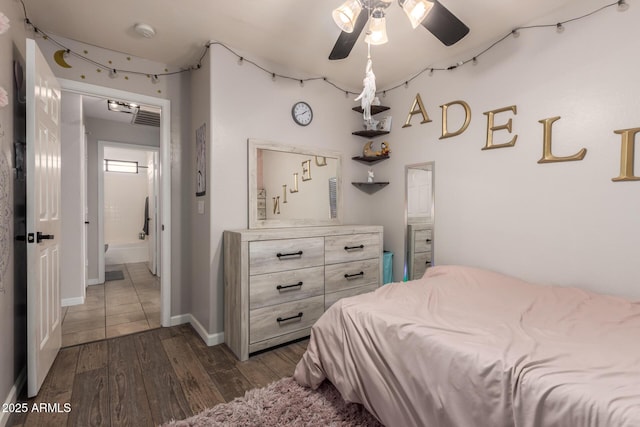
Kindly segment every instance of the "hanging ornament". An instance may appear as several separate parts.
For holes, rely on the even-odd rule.
[[[376,86],[375,75],[372,68],[372,62],[370,54],[370,43],[368,43],[368,58],[365,71],[365,76],[363,80],[363,89],[359,96],[354,100],[356,101],[360,100],[366,129],[371,130],[376,129],[377,121],[372,118],[371,111],[371,106],[374,102],[376,91]]]

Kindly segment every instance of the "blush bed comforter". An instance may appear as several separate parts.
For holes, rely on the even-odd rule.
[[[464,427],[537,426],[601,426],[605,427],[640,426],[640,303],[572,288],[535,285],[496,273],[468,267],[440,266],[429,269],[421,280],[387,285],[371,293],[343,299],[332,306],[313,326],[307,351],[296,367],[294,377],[300,384],[315,388],[328,378],[347,401],[361,403],[386,426]]]

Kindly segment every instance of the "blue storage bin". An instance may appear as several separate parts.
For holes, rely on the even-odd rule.
[[[383,251],[383,284],[385,284],[393,282],[393,252],[389,251]]]

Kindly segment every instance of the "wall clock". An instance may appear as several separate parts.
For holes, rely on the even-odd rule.
[[[301,101],[294,104],[291,111],[293,119],[295,123],[301,126],[306,126],[310,124],[313,118],[313,113],[311,107],[305,102]]]

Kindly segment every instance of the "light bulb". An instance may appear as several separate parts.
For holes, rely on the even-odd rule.
[[[409,19],[413,28],[417,28],[424,20],[432,8],[434,4],[432,2],[425,0],[406,0],[402,3],[402,7]]]
[[[352,33],[357,19],[362,10],[362,6],[358,0],[347,0],[332,12],[332,16],[337,26],[343,31],[348,33]]]
[[[372,15],[369,26],[369,30],[364,40],[366,43],[370,43],[372,45],[380,45],[384,44],[388,42],[388,38],[386,30],[386,19],[383,11],[379,10],[375,10]]]

